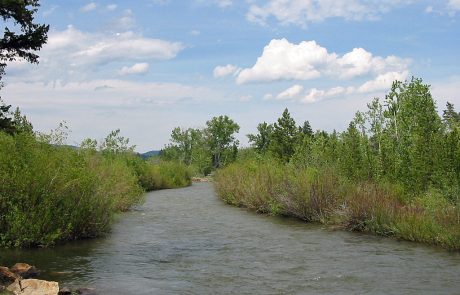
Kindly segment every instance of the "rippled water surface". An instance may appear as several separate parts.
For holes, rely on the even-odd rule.
[[[52,249],[17,251],[0,250],[0,265],[10,265],[16,262],[27,262],[35,265],[43,271],[43,278],[59,281],[63,285],[95,288],[99,294],[369,294],[460,294],[460,254],[412,243],[341,231],[331,231],[317,225],[310,225],[291,219],[263,216],[225,205],[215,195],[211,184],[201,183],[185,189],[167,190],[149,193],[144,204],[133,211],[119,216],[110,234],[103,238],[89,241],[78,242]]]

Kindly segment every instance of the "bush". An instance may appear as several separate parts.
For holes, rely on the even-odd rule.
[[[0,132],[0,246],[15,247],[48,246],[64,241],[98,236],[107,231],[115,213],[128,210],[131,206],[142,201],[144,190],[178,187],[190,184],[190,175],[184,165],[172,163],[148,163],[131,154],[105,155],[94,150],[80,150],[69,147],[52,145],[38,140],[31,134],[21,133],[13,136]]]

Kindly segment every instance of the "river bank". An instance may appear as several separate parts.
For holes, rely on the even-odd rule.
[[[350,231],[365,232],[383,236],[435,245],[452,250],[460,250],[460,209],[437,194],[430,192],[406,200],[391,186],[383,186],[373,183],[354,183],[340,177],[332,170],[319,170],[311,168],[302,169],[273,162],[246,161],[233,164],[217,172],[214,178],[217,193],[220,198],[229,204],[250,209],[259,213],[294,217],[309,222],[317,222],[333,228],[338,228]]]
[[[85,240],[45,249],[12,249],[0,251],[0,265],[12,265],[21,260],[36,266],[41,271],[40,278],[75,289],[84,287],[94,289],[99,295],[202,294],[363,294],[457,294],[460,287],[458,276],[460,272],[460,254],[418,244],[344,231],[331,231],[320,225],[303,223],[291,218],[255,214],[247,210],[229,206],[216,197],[212,183],[195,183],[189,187],[178,189],[154,191],[147,194],[144,203],[133,210],[120,215],[109,234],[101,238]]]
[[[129,210],[134,205],[142,202],[145,191],[167,188],[183,187],[191,184],[191,174],[189,168],[179,163],[160,161],[144,161],[129,149],[119,147],[111,139],[99,150],[93,147],[85,147],[75,148],[46,141],[32,133],[21,133],[10,135],[0,131],[0,247],[47,247],[73,240],[98,237],[109,231],[115,214]]]

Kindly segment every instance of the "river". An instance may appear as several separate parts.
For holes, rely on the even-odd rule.
[[[460,294],[460,254],[418,244],[363,234],[329,230],[319,225],[306,224],[294,219],[260,215],[226,205],[216,197],[211,183],[200,183],[184,189],[156,191],[147,194],[145,203],[134,210],[118,216],[111,233],[102,238],[71,243],[51,249],[19,250],[0,250],[0,265],[11,265],[16,262],[27,262],[42,270],[41,278],[59,281],[61,286],[86,287],[94,288],[98,294]]]

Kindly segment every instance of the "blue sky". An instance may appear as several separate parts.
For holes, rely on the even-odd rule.
[[[238,139],[247,146],[246,134],[255,132],[258,122],[275,122],[286,106],[299,124],[306,120],[310,121],[314,129],[344,130],[357,110],[363,110],[372,97],[383,97],[394,79],[404,80],[416,75],[432,86],[432,91],[441,112],[447,100],[460,107],[460,0],[264,0],[209,0],[63,1],[45,0],[37,13],[37,20],[50,25],[49,41],[40,52],[40,65],[29,65],[20,61],[12,62],[8,67],[1,95],[6,102],[20,107],[40,131],[51,130],[65,119],[71,130],[69,144],[77,144],[87,137],[102,139],[112,130],[118,128],[142,151],[161,148],[168,143],[170,132],[175,127],[202,127],[210,117],[227,114],[242,126]]]

